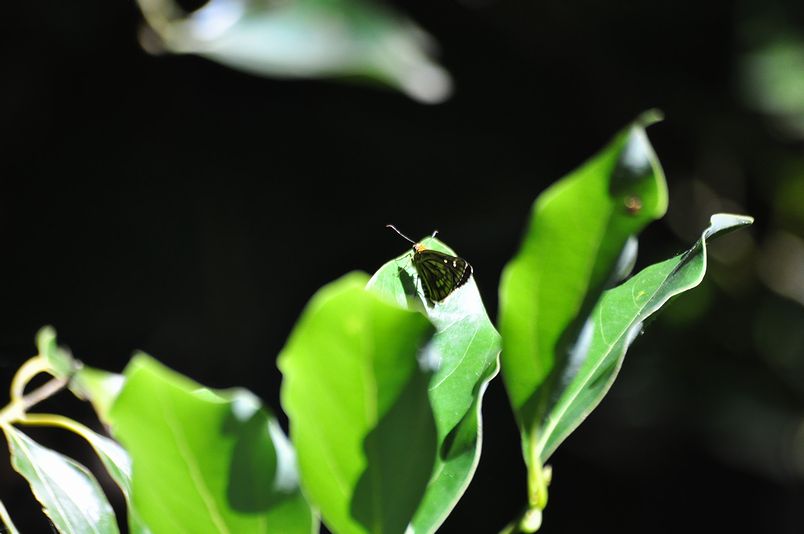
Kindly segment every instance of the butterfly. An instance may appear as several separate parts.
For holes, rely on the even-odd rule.
[[[465,259],[427,248],[422,244],[414,241],[403,234],[394,226],[389,224],[388,227],[413,244],[413,250],[412,263],[421,281],[425,296],[432,302],[441,302],[455,290],[465,284],[472,275],[472,267]],[[435,237],[437,230],[430,236]]]

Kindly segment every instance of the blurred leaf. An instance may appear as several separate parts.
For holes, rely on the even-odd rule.
[[[429,395],[437,426],[439,454],[433,477],[411,525],[414,532],[433,532],[444,520],[465,491],[473,476],[480,456],[482,440],[481,403],[487,384],[497,373],[499,365],[500,338],[489,319],[473,277],[442,302],[431,305],[416,290],[417,275],[407,253],[383,265],[367,284],[368,289],[399,305],[424,312],[437,330],[432,342],[430,355],[437,358],[438,367],[430,381]],[[454,251],[436,239],[422,240],[428,248],[455,255]]]
[[[667,205],[667,193],[663,174],[643,127],[655,120],[655,116],[646,114],[616,136],[606,148],[589,161],[542,193],[535,202],[529,226],[520,251],[504,270],[500,287],[500,327],[503,340],[502,369],[510,400],[521,428],[524,454],[532,477],[545,459],[536,456],[535,441],[543,442],[542,430],[557,398],[578,372],[578,345],[583,326],[605,287],[613,285],[631,271],[636,255],[636,234],[651,221],[663,215]]]
[[[278,363],[283,373],[282,404],[289,417],[293,442],[297,448],[305,492],[320,510],[326,525],[339,534],[370,532],[403,532],[416,511],[432,472],[436,454],[436,428],[427,393],[429,373],[421,370],[417,358],[432,334],[432,328],[426,318],[385,302],[365,289],[367,275],[352,273],[322,288],[308,304],[280,356]]]
[[[804,212],[801,208],[802,199],[804,199],[804,153],[800,153],[797,157],[790,158],[782,163],[782,169],[779,173],[778,181],[774,189],[772,201],[772,208],[776,226],[779,230],[791,233],[804,239]]]
[[[776,36],[763,46],[744,56],[742,63],[743,89],[748,103],[753,107],[771,115],[791,133],[799,138],[804,137],[804,41],[790,37]]]
[[[153,532],[309,532],[314,528],[312,514],[298,487],[294,453],[275,420],[252,394],[242,390],[218,392],[207,389],[168,369],[142,353],[134,357],[125,372],[125,385],[109,414],[115,436],[122,442],[132,459],[132,502],[137,514]]]
[[[4,532],[6,532],[9,534],[19,534],[18,530],[12,521],[4,504],[0,500],[0,527],[5,528]]]
[[[765,363],[774,370],[779,380],[794,388],[800,396],[804,396],[804,336],[804,331],[801,327],[804,323],[804,307],[801,303],[767,294],[758,304],[753,319],[753,336],[755,353],[761,355]]]
[[[39,330],[36,336],[36,345],[39,353],[48,363],[54,375],[58,378],[67,378],[75,368],[77,364],[68,351],[58,346],[57,342],[56,331],[52,326],[45,326]]]
[[[70,383],[70,390],[81,399],[91,402],[100,420],[105,423],[109,423],[108,413],[124,385],[124,376],[86,366],[82,366],[74,375]]]
[[[101,420],[106,422],[108,411],[123,385],[123,377],[117,374],[85,366],[73,358],[70,352],[57,344],[57,335],[55,329],[51,326],[45,326],[39,330],[36,336],[37,349],[57,378],[70,378],[69,388],[78,398],[91,402]]]
[[[577,361],[573,358],[569,363],[577,368],[571,381],[563,388],[555,405],[548,415],[539,435],[536,446],[538,457],[545,462],[560,444],[600,402],[609,389],[621,366],[626,350],[641,331],[644,321],[673,297],[696,286],[703,280],[707,265],[706,251],[707,241],[725,233],[752,223],[753,218],[728,214],[716,214],[711,217],[711,224],[703,233],[700,239],[688,252],[646,268],[623,284],[604,293],[584,328],[576,348]]]
[[[431,59],[432,40],[414,23],[393,11],[389,4],[367,0],[290,0],[279,2],[264,0],[211,0],[192,14],[186,15],[170,0],[137,0],[151,30],[161,39],[161,45],[171,52],[198,54],[230,67],[257,75],[300,78],[346,76],[364,76],[389,85],[420,101],[432,103],[445,100],[451,91],[451,82],[448,74]]]
[[[118,533],[118,528],[113,510],[92,474],[84,467],[66,456],[37,444],[26,435],[10,425],[2,425],[7,439],[11,455],[11,461],[14,469],[27,479],[34,494],[55,527],[61,532],[67,534],[88,532],[101,533]]]
[[[131,480],[132,475],[131,466],[131,460],[128,454],[117,442],[99,434],[86,427],[80,425],[74,430],[88,441],[100,459],[110,476],[120,488],[126,500],[129,523],[129,532],[133,534],[145,534],[151,532],[140,518],[138,513],[131,500],[132,491]]]

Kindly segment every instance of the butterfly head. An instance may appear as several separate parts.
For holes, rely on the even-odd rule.
[[[408,241],[412,244],[412,248],[415,253],[420,253],[426,250],[428,250],[426,246],[419,242],[414,241],[399,231],[394,225],[389,224],[385,226],[390,228],[402,237]],[[431,237],[435,237],[438,232],[437,230],[433,232]]]

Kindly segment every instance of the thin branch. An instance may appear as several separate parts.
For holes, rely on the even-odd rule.
[[[4,504],[0,500],[0,523],[8,530],[8,534],[19,534],[19,532],[13,523]]]
[[[62,389],[68,384],[68,380],[64,378],[53,378],[41,386],[35,389],[29,393],[13,400],[4,408],[0,412],[0,424],[5,423],[11,423],[17,421],[23,417],[27,409],[44,400],[50,397]]]

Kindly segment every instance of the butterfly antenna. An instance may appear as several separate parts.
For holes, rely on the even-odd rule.
[[[398,230],[395,226],[391,224],[387,224],[386,227],[393,229],[394,231],[405,239],[414,244],[416,244],[416,242],[411,239]]]
[[[438,233],[439,232],[436,228],[436,230],[434,230],[431,236],[431,238],[435,238],[435,237]]]

